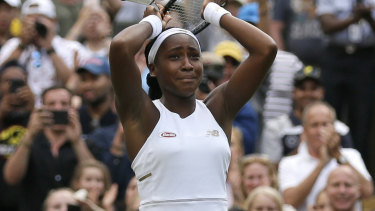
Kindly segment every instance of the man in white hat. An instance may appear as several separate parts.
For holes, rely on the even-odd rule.
[[[40,104],[40,95],[46,88],[56,84],[65,84],[70,76],[73,72],[78,62],[87,57],[88,53],[80,43],[75,41],[69,41],[62,38],[56,34],[57,28],[57,24],[55,6],[51,0],[28,0],[23,3],[21,10],[22,20],[22,31],[20,37],[11,39],[5,43],[0,52],[0,64],[10,60],[16,59],[27,68],[28,74],[28,82],[33,92],[37,97],[37,104]]]
[[[13,20],[17,17],[20,5],[21,5],[21,1],[19,0],[0,0],[0,50],[4,43],[12,37],[12,35],[10,31],[11,24]]]

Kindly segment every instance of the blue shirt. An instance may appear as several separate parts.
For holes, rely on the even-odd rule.
[[[258,137],[258,132],[259,126],[258,119],[258,115],[254,109],[248,101],[241,109],[238,113],[233,122],[233,126],[234,126],[238,127],[241,131],[243,135],[243,142],[245,154],[247,154],[254,153],[256,144],[256,141]]]

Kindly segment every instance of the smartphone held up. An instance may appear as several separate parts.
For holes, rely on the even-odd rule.
[[[10,83],[10,87],[9,89],[10,93],[16,93],[18,89],[26,85],[24,80],[20,79],[13,79],[9,81]]]
[[[52,113],[53,117],[53,125],[68,125],[69,121],[68,116],[68,111],[66,110],[51,110],[50,112]]]

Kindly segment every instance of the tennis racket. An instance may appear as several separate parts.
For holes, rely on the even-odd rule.
[[[197,34],[207,27],[210,24],[203,19],[202,20],[201,15],[202,5],[204,0],[122,0],[125,1],[129,1],[140,4],[148,5],[152,5],[157,8],[156,4],[160,4],[164,6],[164,13],[168,12],[172,16],[172,20],[168,22],[167,27],[177,27],[186,29],[190,31],[194,34]],[[216,1],[222,7],[226,5],[227,0],[220,0]]]

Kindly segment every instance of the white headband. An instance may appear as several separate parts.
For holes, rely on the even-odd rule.
[[[200,52],[201,50],[201,48],[198,40],[194,34],[188,30],[187,30],[180,28],[172,28],[163,32],[158,36],[156,40],[152,46],[148,55],[148,64],[150,64],[154,63],[154,60],[158,50],[161,45],[165,39],[172,35],[177,34],[185,34],[190,36],[193,38],[194,38],[198,45],[199,49]]]

